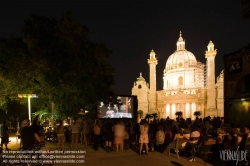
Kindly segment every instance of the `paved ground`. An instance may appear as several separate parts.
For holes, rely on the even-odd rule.
[[[100,148],[98,152],[95,151],[89,146],[79,144],[78,149],[79,150],[86,151],[85,158],[81,158],[80,160],[84,160],[85,164],[89,166],[101,166],[99,165],[106,166],[137,166],[144,165],[142,166],[153,165],[173,165],[177,166],[188,165],[196,166],[200,165],[204,165],[204,162],[199,158],[196,159],[196,162],[189,162],[187,157],[182,156],[178,159],[176,155],[172,153],[170,157],[165,155],[158,152],[152,152],[148,154],[150,155],[139,155],[134,151],[130,149],[126,150],[125,151],[121,153],[111,152],[107,153],[107,152]],[[18,150],[19,146],[19,143],[16,143],[15,139],[13,137],[12,140],[9,145],[10,150]],[[209,159],[207,165],[223,165],[226,163],[223,163],[218,160],[213,159]],[[47,147],[51,150],[56,150],[56,143],[48,142],[50,143],[46,143],[46,147]],[[69,145],[69,143],[66,143],[66,147],[65,148],[66,150],[70,150]],[[72,164],[55,164],[56,166],[65,165],[74,165]],[[81,165],[79,164],[73,164],[76,165]]]
[[[85,159],[81,158],[80,160],[84,161],[86,165],[91,166],[99,166],[97,165],[106,166],[138,166],[142,165],[145,166],[158,165],[156,166],[166,165],[173,166],[171,165],[178,166],[184,166],[189,165],[196,166],[205,165],[202,159],[198,158],[196,158],[196,162],[189,162],[187,157],[182,156],[178,159],[176,155],[172,153],[170,157],[165,155],[158,152],[151,152],[147,155],[138,155],[135,151],[131,149],[125,150],[125,151],[121,153],[111,152],[107,153],[107,152],[100,148],[97,152],[95,151],[89,146],[79,144],[78,149],[79,150],[86,151],[85,155],[84,153]],[[12,137],[10,142],[9,147],[12,150],[18,150],[19,146],[19,143],[16,143],[16,141],[14,137]],[[219,165],[221,166],[226,164],[222,162],[223,161],[213,159],[209,159],[207,165]],[[46,143],[46,147],[47,147],[51,150],[56,150],[56,143],[48,142],[50,143]],[[66,143],[65,150],[70,150],[69,145],[69,143]],[[72,165],[70,164],[63,164],[59,163],[61,164],[55,164],[56,166],[67,165]],[[79,164],[73,164],[76,165],[81,165]]]

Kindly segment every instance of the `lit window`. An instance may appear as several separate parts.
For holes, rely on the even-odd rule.
[[[178,85],[183,85],[183,77],[181,75],[178,79]]]
[[[179,67],[182,67],[182,62],[180,62],[179,65]]]

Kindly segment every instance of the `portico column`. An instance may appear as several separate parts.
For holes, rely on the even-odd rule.
[[[204,118],[205,117],[204,113],[205,115],[204,110],[204,103],[202,103],[201,106],[201,113],[202,113],[201,117]]]
[[[183,103],[183,118],[186,118],[186,103]]]
[[[163,105],[161,109],[162,115],[163,113],[162,118],[166,117],[165,116],[165,114],[164,110],[165,106]]]
[[[160,119],[164,117],[163,116],[162,108],[161,105],[158,112],[160,112],[160,118],[159,116]]]
[[[190,118],[192,119],[192,103],[189,103],[190,108],[189,113]]]
[[[166,118],[166,111],[163,110],[166,110],[166,105],[163,105],[162,111],[163,113],[163,118]]]
[[[175,119],[175,115],[177,108],[177,103],[174,103],[174,109],[172,113],[172,118]]]
[[[170,105],[170,113],[169,117],[171,120],[172,116],[172,103],[168,104]]]
[[[174,119],[176,107],[176,103],[173,103],[172,113],[172,117],[170,118]]]

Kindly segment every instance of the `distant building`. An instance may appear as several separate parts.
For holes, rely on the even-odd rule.
[[[229,122],[235,123],[235,125],[240,126],[249,125],[250,117],[250,43],[248,46],[244,47],[243,48],[231,53],[227,54],[223,56],[224,61],[225,75],[224,81],[225,93],[225,120]]]
[[[205,56],[207,60],[206,65],[197,61],[193,53],[190,52],[185,49],[185,42],[180,32],[180,36],[177,42],[177,50],[167,59],[166,66],[163,72],[163,90],[156,91],[156,66],[158,62],[154,50],[150,51],[148,62],[150,71],[149,84],[146,81],[142,76],[141,72],[132,89],[132,95],[137,95],[138,99],[138,110],[140,113],[139,117],[143,113],[144,118],[146,114],[157,113],[159,118],[176,118],[175,114],[178,110],[183,112],[183,118],[195,118],[194,113],[196,111],[202,111],[202,117],[207,116],[224,116],[223,77],[223,70],[215,81],[215,59],[217,52],[212,41],[209,42]]]

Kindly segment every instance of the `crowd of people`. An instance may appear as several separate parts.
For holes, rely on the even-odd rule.
[[[138,155],[147,154],[150,152],[158,151],[166,154],[168,151],[169,144],[180,138],[184,138],[188,141],[182,143],[182,147],[188,151],[186,152],[192,152],[192,145],[197,144],[201,145],[206,141],[211,139],[216,140],[217,144],[210,148],[214,154],[218,154],[220,150],[232,150],[236,148],[239,150],[250,150],[250,127],[248,126],[243,127],[231,126],[224,123],[224,118],[216,117],[215,118],[207,117],[203,119],[197,117],[193,122],[189,117],[188,119],[178,118],[175,120],[169,118],[163,119],[147,120],[143,118],[139,124],[134,119],[110,119],[110,118],[99,120],[101,119],[80,119],[74,118],[73,122],[67,127],[63,125],[62,120],[60,120],[58,125],[52,129],[45,130],[38,121],[34,120],[31,125],[29,120],[23,120],[20,132],[21,144],[22,146],[31,147],[36,141],[40,142],[46,140],[53,133],[54,137],[56,138],[58,150],[64,150],[64,146],[65,142],[71,142],[71,150],[77,150],[77,144],[80,143],[87,145],[93,145],[93,150],[98,151],[100,146],[108,152],[114,150],[117,152],[123,152],[125,143],[131,146],[138,146]],[[1,126],[1,148],[4,144],[8,151],[8,128],[5,121]],[[190,161],[195,161],[195,158],[191,158]]]
[[[164,153],[168,153],[168,145],[180,138],[185,138],[187,142],[183,142],[181,146],[191,156],[190,160],[191,162],[195,161],[193,147],[202,147],[205,141],[212,140],[216,140],[216,144],[211,147],[210,151],[213,152],[214,156],[220,156],[220,151],[227,150],[250,151],[250,126],[234,126],[231,124],[224,124],[224,118],[220,117],[215,117],[213,118],[209,116],[203,119],[198,117],[193,121],[189,118],[185,119],[181,118],[177,118],[174,120],[169,118],[165,119],[158,119],[149,121],[143,118],[139,124],[132,120],[122,119],[109,119],[100,121],[99,119],[95,120],[94,125],[85,125],[90,123],[88,122],[84,122],[83,129],[83,143],[88,145],[92,139],[94,145],[94,149],[97,150],[99,146],[103,146],[101,142],[104,142],[104,147],[108,152],[112,148],[112,144],[115,144],[115,148],[116,152],[122,152],[125,140],[129,140],[130,146],[139,145],[138,154],[148,154],[151,152],[158,151]],[[94,132],[93,139],[91,137],[92,128]],[[249,156],[247,156],[247,160],[249,160]],[[200,145],[198,146],[192,146],[194,145]]]

